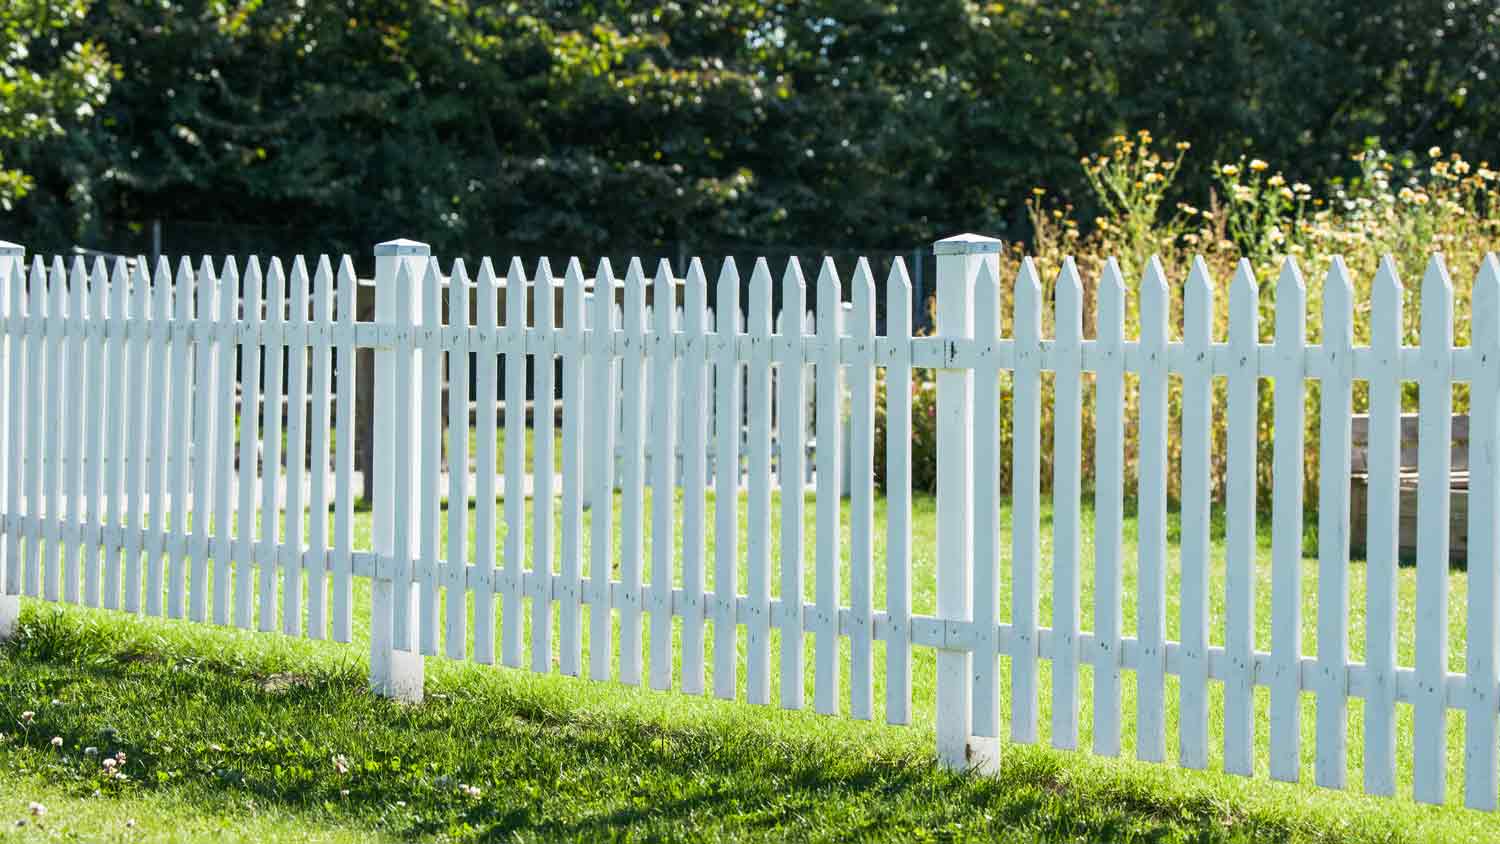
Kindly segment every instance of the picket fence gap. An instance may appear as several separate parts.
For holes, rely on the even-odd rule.
[[[443,262],[412,240],[377,245],[374,322],[359,322],[349,258],[116,262],[32,258],[0,243],[0,495],[0,636],[14,630],[21,596],[347,642],[354,638],[353,578],[371,580],[371,686],[382,695],[420,700],[425,654],[700,694],[747,701],[804,709],[809,669],[816,712],[911,724],[914,649],[936,652],[936,753],[945,766],[993,770],[1002,763],[1001,725],[1015,743],[1041,740],[1044,661],[1051,665],[1049,736],[1058,749],[1081,746],[1080,706],[1091,695],[1093,753],[1121,754],[1123,671],[1136,674],[1135,755],[1164,762],[1173,703],[1179,765],[1207,768],[1219,719],[1224,770],[1250,776],[1264,735],[1273,779],[1300,779],[1303,693],[1313,695],[1313,781],[1348,788],[1349,700],[1362,700],[1363,791],[1393,795],[1398,777],[1397,704],[1413,707],[1413,797],[1440,804],[1447,794],[1447,723],[1464,712],[1464,804],[1493,811],[1500,791],[1500,474],[1500,261],[1489,255],[1474,280],[1472,346],[1454,347],[1453,286],[1438,256],[1420,280],[1421,343],[1401,345],[1403,283],[1387,258],[1372,283],[1370,346],[1354,345],[1354,279],[1338,259],[1323,276],[1320,342],[1307,342],[1306,282],[1290,260],[1276,278],[1274,340],[1259,341],[1259,284],[1245,261],[1228,281],[1228,336],[1213,336],[1215,283],[1201,259],[1187,269],[1180,340],[1172,338],[1168,269],[1152,259],[1139,284],[1140,335],[1125,336],[1129,284],[1112,259],[1099,270],[1095,336],[1084,336],[1085,281],[1070,258],[1049,288],[1029,259],[1012,280],[1000,277],[998,240],[967,234],[937,242],[937,334],[912,337],[912,289],[903,263],[840,275],[833,263],[709,267],[695,259],[680,280],[667,265],[539,265]],[[936,370],[936,615],[912,609],[912,385],[917,368]],[[1453,383],[1469,384],[1471,412],[1465,672],[1448,671],[1450,446]],[[1414,665],[1398,662],[1397,540],[1402,383],[1421,388]],[[1316,656],[1301,643],[1304,398],[1309,380],[1320,389]],[[1350,415],[1355,382],[1369,383],[1367,590],[1350,595]],[[374,350],[373,544],[354,546],[355,367],[360,350]],[[1182,384],[1179,641],[1168,641],[1168,391]],[[1223,610],[1211,592],[1212,414],[1227,413]],[[1272,454],[1270,576],[1257,574],[1257,453]],[[1138,383],[1138,488],[1125,489],[1127,376]],[[1053,439],[1051,559],[1043,558],[1041,442]],[[1085,591],[1084,460],[1094,465],[1092,593]],[[1272,390],[1275,442],[1256,441],[1260,389]],[[1364,601],[1364,662],[1351,662],[1351,601]],[[885,467],[885,551],[877,556],[875,470]],[[1125,566],[1136,565],[1134,636],[1124,636]],[[1270,589],[1270,640],[1256,640],[1257,592]],[[1011,283],[1016,327],[1006,338],[998,312]],[[1098,410],[1089,454],[1082,408],[1090,390]],[[1125,537],[1124,497],[1136,496],[1138,535]],[[886,449],[876,453],[876,409],[882,382]],[[1010,546],[1002,547],[1000,502],[1011,498]],[[1004,452],[997,435],[1008,402],[1013,446]],[[1256,718],[1254,688],[1269,688],[1269,718]],[[1055,404],[1051,431],[1041,424],[1047,377]],[[1001,566],[1009,566],[1009,614],[1003,613]],[[1040,612],[1048,572],[1052,615]]]

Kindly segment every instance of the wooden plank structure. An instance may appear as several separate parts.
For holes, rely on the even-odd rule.
[[[937,242],[937,335],[911,336],[911,284],[901,262],[885,273],[861,260],[847,280],[824,260],[810,292],[801,265],[689,266],[685,287],[664,267],[598,265],[593,295],[576,260],[559,280],[549,265],[446,263],[411,240],[377,246],[374,313],[362,320],[349,258],[201,261],[128,268],[24,258],[21,248],[0,243],[0,551],[0,636],[13,626],[22,596],[348,643],[353,636],[353,579],[370,580],[371,689],[386,696],[421,699],[425,655],[551,672],[899,724],[913,722],[913,652],[935,651],[936,754],[945,766],[992,771],[1001,763],[1001,740],[1040,742],[1049,675],[1052,744],[1145,758],[1198,769],[1214,765],[1214,724],[1223,723],[1223,770],[1247,777],[1265,764],[1273,778],[1348,788],[1349,742],[1362,740],[1364,791],[1389,795],[1408,777],[1416,800],[1443,803],[1461,773],[1464,804],[1492,811],[1500,800],[1500,328],[1500,260],[1488,258],[1474,284],[1473,346],[1455,347],[1454,286],[1436,256],[1420,282],[1421,340],[1401,345],[1402,284],[1387,260],[1372,283],[1370,346],[1354,345],[1363,310],[1347,266],[1336,260],[1322,278],[1319,342],[1308,340],[1304,275],[1288,260],[1277,277],[1273,341],[1259,340],[1260,286],[1246,263],[1229,283],[1229,336],[1214,337],[1214,281],[1201,261],[1176,281],[1157,259],[1145,265],[1137,292],[1139,330],[1127,331],[1132,286],[1112,260],[1097,280],[1097,329],[1086,337],[1085,281],[1071,261],[1051,280],[1028,258],[1013,277],[1001,275],[999,241],[970,234]],[[912,391],[917,368],[936,372],[936,571],[913,571]],[[1213,577],[1212,417],[1229,413],[1224,581]],[[372,430],[373,529],[369,547],[355,545],[351,486],[360,416]],[[1319,381],[1319,487],[1303,502],[1307,382]],[[1272,464],[1269,567],[1256,561],[1256,470],[1268,447]],[[1052,557],[1045,558],[1042,443],[1052,438]],[[1278,434],[1270,447],[1255,438],[1260,391],[1269,379]],[[1183,477],[1176,589],[1167,482],[1174,469]],[[1315,566],[1317,655],[1304,649],[1302,605]],[[1465,729],[1462,772],[1447,765],[1445,735],[1461,710]],[[1463,637],[1449,637],[1450,584],[1466,584]],[[1176,449],[1166,410],[1175,378],[1187,412]],[[936,575],[935,613],[912,607],[912,583]],[[1092,526],[1082,512],[1082,460],[1096,461]],[[1317,559],[1303,562],[1304,507],[1318,513]],[[885,460],[886,544],[878,544],[876,469]],[[1135,559],[1125,559],[1126,496],[1137,500]],[[1365,556],[1367,593],[1351,595],[1350,552]],[[1082,408],[1090,377],[1097,408],[1091,456]],[[1356,382],[1370,384],[1370,416],[1349,416]],[[1453,384],[1469,384],[1473,416],[1453,416]],[[1415,660],[1400,662],[1400,619],[1411,619]],[[1256,641],[1258,599],[1269,593],[1270,637]],[[1427,399],[1402,417],[1401,390],[1413,381]],[[1363,649],[1352,643],[1351,606],[1364,601]],[[1134,431],[1122,418],[1131,381],[1141,397]],[[1008,284],[1017,309],[1009,337],[999,314]],[[562,400],[528,403],[527,377]],[[1397,735],[1399,703],[1412,705],[1411,737]],[[375,399],[361,409],[353,387],[365,372]],[[1350,700],[1364,706],[1362,737],[1350,733]],[[1002,542],[1002,496],[1011,495],[1011,542]],[[1138,486],[1126,488],[1126,454],[1138,455]],[[886,449],[875,450],[882,380]],[[1000,439],[1008,389],[1011,442]],[[1267,687],[1267,716],[1248,703]],[[1183,283],[1180,331],[1172,285]]]
[[[1397,547],[1401,562],[1416,561],[1418,544],[1419,430],[1419,414],[1412,413],[1400,415],[1400,429],[1398,489]],[[1351,417],[1350,527],[1351,549],[1355,557],[1366,557],[1368,553],[1366,542],[1371,514],[1372,463],[1370,454],[1371,418],[1367,413]],[[1466,564],[1468,551],[1469,449],[1469,415],[1456,413],[1452,417],[1449,536],[1449,560],[1454,565]]]

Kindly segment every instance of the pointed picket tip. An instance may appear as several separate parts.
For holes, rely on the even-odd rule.
[[[1452,289],[1451,280],[1441,253],[1434,253],[1431,257],[1424,272],[1422,283],[1423,300],[1427,298],[1429,290],[1439,295],[1446,293],[1451,295]]]
[[[695,256],[690,260],[686,277],[686,287],[685,296],[697,295],[701,298],[706,298],[707,280],[701,259]]]
[[[545,256],[540,256],[537,261],[534,273],[535,284],[550,287],[555,286],[555,278],[550,263],[550,259]]]
[[[764,257],[759,257],[755,261],[750,280],[748,293],[749,299],[749,321],[746,328],[752,333],[771,333],[772,288],[773,282],[768,262]]]
[[[1212,296],[1213,288],[1213,281],[1210,269],[1201,255],[1195,255],[1191,263],[1186,292],[1195,292],[1196,287],[1196,294]]]
[[[114,262],[110,274],[111,284],[114,285],[128,286],[131,273],[131,267],[127,259],[123,257],[117,257]]]
[[[441,296],[441,288],[443,281],[443,277],[438,259],[430,256],[424,264],[422,279],[424,297],[429,297],[432,301]]]
[[[1163,302],[1169,294],[1169,284],[1164,266],[1158,255],[1152,255],[1147,262],[1142,277],[1142,299],[1149,295],[1162,297]]]
[[[739,289],[740,275],[734,257],[727,257],[724,261],[717,280],[718,302],[722,304],[727,303],[737,307],[739,298]]]
[[[284,291],[285,275],[280,257],[271,257],[265,275],[267,284],[271,286],[272,292],[277,295]],[[405,267],[404,261],[401,266]]]
[[[513,256],[510,261],[507,268],[506,278],[507,286],[518,284],[523,286],[526,282],[526,275],[522,261],[518,256]],[[607,258],[601,261],[601,267],[607,267]]]
[[[825,256],[820,264],[817,284],[819,291],[827,290],[836,293],[841,292],[841,283],[836,264],[832,258]],[[820,304],[822,299],[820,294]],[[839,301],[835,299],[835,304]]]
[[[196,278],[199,302],[198,306],[204,315],[211,313],[215,294],[219,284],[219,279],[210,256],[205,255],[200,260]]]
[[[1002,294],[998,275],[991,268],[991,261],[980,261],[975,280],[974,297],[974,336],[980,340],[994,340],[1000,337],[1002,324],[1001,307]],[[1024,307],[1018,297],[1018,307]],[[1021,283],[1018,279],[1018,292]]]
[[[910,296],[913,290],[908,269],[903,257],[897,256],[893,260],[890,272],[888,273],[887,282],[888,293],[893,296],[897,295]]]
[[[351,257],[346,254],[340,256],[337,271],[340,284],[346,276],[352,279],[356,279],[355,272]],[[233,257],[226,259],[226,263],[232,267],[233,265]]]
[[[233,282],[237,284],[239,280],[240,274],[236,259],[231,255],[224,258],[219,271],[219,278],[222,284],[227,284]],[[230,295],[231,299],[236,298],[237,291]],[[352,264],[350,264],[350,271],[352,275]],[[340,269],[342,273],[343,268],[341,265]]]
[[[664,294],[669,296],[671,301],[675,301],[675,294],[676,278],[670,263],[667,259],[661,259],[658,263],[656,272],[651,282],[655,286],[658,296]]]
[[[1041,277],[1036,268],[1034,261],[1031,256],[1027,256],[1022,259],[1016,278],[1016,290],[1018,294],[1024,289],[1028,292],[1033,292],[1040,294],[1042,287]],[[989,262],[982,262],[981,267],[986,268]]]
[[[400,262],[395,278],[397,290],[406,293],[410,291],[414,282],[411,270],[406,262]],[[279,261],[273,258],[267,275],[268,279],[273,280],[279,276]],[[406,295],[398,295],[398,301],[409,301]]]
[[[689,262],[685,278],[683,326],[687,332],[700,335],[707,330],[707,278],[701,260],[695,256]]]
[[[631,287],[642,287],[646,284],[645,275],[642,264],[639,257],[633,257],[629,259],[625,278],[627,285]]]
[[[1072,256],[1066,256],[1057,277],[1054,307],[1054,331],[1057,338],[1075,343],[1082,339],[1083,307],[1083,291],[1082,280]]]
[[[807,286],[799,258],[791,255],[782,276],[782,316],[780,322],[784,334],[800,333],[800,316],[806,309],[806,292]]]
[[[253,254],[247,257],[245,264],[244,278],[247,283],[254,282],[257,286],[257,291],[263,279],[263,273],[259,257]]]
[[[53,304],[52,315],[60,315],[60,308],[66,300],[66,293],[68,276],[66,264],[61,256],[54,256],[51,268],[48,292]]]
[[[331,259],[327,254],[321,254],[317,262],[314,275],[318,278],[331,280],[333,276],[333,271]]]
[[[107,281],[109,273],[108,274],[107,262],[103,256],[96,256],[90,267],[89,274],[92,284],[98,284]]]
[[[805,291],[806,285],[805,277],[798,257],[791,256],[782,275],[784,298],[798,295],[800,291]]]
[[[1343,307],[1347,307],[1352,302],[1353,294],[1353,285],[1347,266],[1342,257],[1335,255],[1331,260],[1328,272],[1325,278],[1323,296],[1325,313],[1329,312],[1330,300]]]
[[[1284,291],[1299,293],[1305,293],[1306,285],[1300,268],[1294,257],[1287,256],[1282,263],[1277,282],[1277,288],[1278,296]]]
[[[764,298],[768,307],[772,284],[772,279],[768,261],[764,257],[760,257],[755,260],[750,282],[750,295],[752,299],[752,307],[756,306]]]
[[[1434,254],[1427,265],[1421,285],[1420,314],[1420,334],[1423,350],[1435,355],[1450,346],[1453,333],[1453,288],[1441,254]]]
[[[1076,295],[1081,297],[1083,286],[1081,276],[1078,270],[1073,256],[1067,255],[1064,259],[1058,274],[1057,287],[1059,295]]]
[[[1100,291],[1101,295],[1107,292],[1111,295],[1117,295],[1123,299],[1127,289],[1125,276],[1116,258],[1112,256],[1106,259],[1101,275]]]
[[[1392,255],[1384,255],[1380,261],[1372,286],[1372,298],[1377,307],[1383,302],[1390,302],[1392,307],[1399,308],[1403,300],[1404,290],[1400,277],[1399,269]]]
[[[70,272],[70,280],[67,293],[71,302],[81,303],[88,277],[88,269],[86,260],[81,256],[75,256]]]
[[[454,259],[450,273],[450,283],[454,288],[456,292],[464,290],[470,281],[466,266],[464,259],[460,257]]]
[[[1276,285],[1275,316],[1275,339],[1278,344],[1300,344],[1306,340],[1306,286],[1299,266],[1292,257],[1287,257],[1282,264]]]
[[[645,293],[648,283],[639,258],[631,258],[628,264],[622,306],[622,325],[632,333],[644,333],[646,324],[645,301]]]
[[[858,308],[866,305],[873,306],[875,286],[872,272],[867,258],[862,256],[857,260],[856,269],[852,281],[852,300]]]
[[[293,258],[291,275],[294,283],[300,284],[306,281],[309,275],[305,258],[303,255],[299,254]]]
[[[491,258],[487,257],[482,257],[477,276],[479,284],[493,287],[499,282]]]
[[[194,274],[191,261],[188,257],[184,256],[178,259],[177,268],[172,286],[173,306],[172,311],[176,319],[186,319],[192,310],[192,287],[194,280]]]
[[[224,259],[218,277],[220,292],[218,299],[217,320],[227,323],[234,320],[238,312],[240,296],[239,272],[232,256]]]
[[[1231,281],[1231,294],[1238,293],[1243,296],[1247,296],[1253,299],[1258,298],[1259,288],[1252,264],[1247,258],[1240,258]]]
[[[1476,300],[1480,295],[1493,296],[1500,302],[1500,259],[1492,252],[1486,254],[1482,260],[1476,278],[1474,287]]]
[[[1471,322],[1471,346],[1493,348],[1500,346],[1500,263],[1494,253],[1488,253],[1482,261],[1474,282]]]

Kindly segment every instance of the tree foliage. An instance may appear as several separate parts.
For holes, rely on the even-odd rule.
[[[37,6],[68,11],[45,19],[77,52],[50,50],[56,68],[95,67],[90,96],[102,95],[106,52],[123,71],[105,106],[58,134],[64,97],[34,98],[48,132],[0,137],[15,142],[39,187],[14,223],[40,242],[103,238],[113,225],[159,219],[275,226],[299,232],[329,248],[365,249],[374,238],[419,235],[445,251],[560,244],[579,255],[665,243],[912,244],[962,228],[1023,235],[1028,189],[1040,183],[1087,208],[1089,194],[1078,161],[1120,129],[1148,128],[1164,139],[1193,141],[1198,161],[1232,160],[1250,145],[1289,171],[1328,178],[1345,175],[1346,153],[1375,135],[1397,150],[1438,145],[1484,159],[1500,141],[1500,103],[1491,86],[1500,66],[1500,12],[1483,0],[1401,0],[1393,4],[1244,2],[1015,2],[828,0],[645,2],[630,0],[380,0],[308,3],[303,0],[97,0],[81,20],[81,3],[32,0],[0,11],[0,27],[26,32],[25,10]],[[1208,171],[1182,174],[1177,188],[1202,191],[1211,181]]]
[[[0,0],[0,89],[0,209],[10,211],[14,202],[27,194],[33,182],[21,169],[7,164],[5,152],[21,143],[48,140],[62,134],[64,119],[90,119],[107,95],[111,70],[104,52],[92,40],[61,40],[58,34],[84,18],[88,7],[87,0]]]

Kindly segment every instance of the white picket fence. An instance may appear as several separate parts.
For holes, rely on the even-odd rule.
[[[1055,285],[1055,337],[1041,337],[1043,286],[1029,260],[1015,279],[1015,337],[1000,337],[998,241],[966,235],[937,242],[938,335],[911,336],[911,289],[901,262],[889,268],[886,334],[875,334],[876,277],[863,261],[846,288],[830,262],[817,275],[815,320],[773,332],[772,285],[781,285],[784,313],[804,314],[807,290],[800,266],[753,266],[743,307],[739,270],[723,266],[712,313],[705,268],[693,262],[675,325],[651,319],[645,301],[674,302],[671,272],[628,267],[616,323],[614,296],[591,296],[578,261],[567,266],[558,314],[551,266],[467,269],[457,261],[445,272],[423,244],[398,240],[376,247],[376,319],[355,320],[352,264],[231,260],[148,270],[35,260],[27,272],[21,248],[0,244],[3,552],[0,634],[15,621],[19,595],[349,642],[353,634],[353,578],[371,580],[371,684],[379,693],[419,700],[425,654],[680,690],[734,699],[742,673],[749,702],[803,709],[809,632],[815,710],[910,723],[913,649],[935,649],[937,751],[944,765],[990,769],[999,762],[1001,656],[1010,661],[1010,740],[1039,741],[1043,660],[1051,662],[1051,743],[1078,748],[1081,668],[1091,667],[1094,753],[1121,753],[1123,671],[1135,672],[1137,757],[1162,762],[1167,752],[1167,675],[1177,676],[1179,764],[1208,766],[1211,721],[1222,720],[1224,770],[1250,776],[1259,734],[1268,732],[1271,776],[1299,778],[1302,693],[1316,696],[1315,781],[1345,787],[1349,699],[1363,700],[1363,790],[1392,795],[1397,779],[1396,704],[1414,708],[1412,779],[1416,800],[1444,801],[1449,710],[1463,711],[1465,804],[1494,810],[1497,801],[1500,497],[1500,263],[1491,255],[1474,284],[1472,346],[1454,348],[1453,290],[1438,258],[1421,281],[1421,345],[1401,346],[1402,287],[1389,261],[1374,282],[1372,347],[1353,346],[1353,285],[1338,261],[1323,286],[1322,344],[1306,342],[1304,281],[1290,260],[1276,283],[1275,342],[1260,343],[1256,282],[1245,266],[1230,284],[1228,340],[1212,337],[1213,284],[1199,262],[1186,281],[1183,339],[1171,341],[1165,270],[1152,261],[1139,287],[1140,338],[1124,338],[1127,284],[1111,261],[1098,284],[1098,336],[1082,337],[1083,284],[1069,261]],[[938,370],[936,615],[912,612],[911,387],[914,367]],[[1453,382],[1470,383],[1472,428],[1465,672],[1448,671],[1449,447]],[[1421,482],[1413,665],[1398,664],[1397,535],[1400,385],[1420,383]],[[1348,517],[1351,387],[1370,382],[1370,504],[1364,662],[1350,660]],[[1301,644],[1304,387],[1321,382],[1317,653]],[[1256,424],[1258,379],[1274,384],[1275,419],[1270,642],[1256,640]],[[376,350],[373,547],[355,547],[351,488],[355,349]],[[496,414],[477,412],[475,471],[441,474],[443,361],[447,358],[451,466],[466,466],[471,355],[478,409],[524,406],[526,358],[536,358],[534,395],[553,395],[554,361],[560,360],[562,407],[535,402],[533,457],[526,463],[524,413],[505,414],[505,454],[496,454]],[[1168,387],[1183,384],[1180,641],[1167,641]],[[1136,635],[1122,634],[1126,373],[1139,388]],[[1210,595],[1210,417],[1228,414],[1227,553],[1222,615]],[[1043,372],[1054,378],[1053,556],[1043,560],[1040,454]],[[1080,461],[1095,462],[1092,620],[1084,629]],[[875,559],[875,460],[887,461],[885,555]],[[1013,453],[979,432],[999,430],[1002,369],[1010,372]],[[1093,454],[1082,453],[1084,373],[1092,373],[1098,412]],[[887,453],[874,454],[877,374],[884,370]],[[780,495],[780,531],[773,532],[772,489],[809,483],[813,495]],[[1010,554],[1000,549],[999,501],[1012,499]],[[1051,625],[1039,613],[1043,567],[1051,566]],[[1011,566],[1009,619],[999,613],[1002,558]],[[804,559],[804,509],[814,507],[813,559]],[[1257,723],[1255,687],[1269,687],[1269,725]],[[849,493],[848,545],[841,539],[840,487]],[[1212,382],[1227,379],[1227,407],[1214,407]],[[746,547],[737,544],[740,496],[747,507]],[[1210,712],[1210,682],[1223,684],[1222,711]],[[1002,459],[1012,461],[1012,489],[998,489]],[[561,472],[553,472],[553,432],[561,431]],[[708,518],[718,539],[706,555]],[[607,261],[594,277],[614,284]]]

